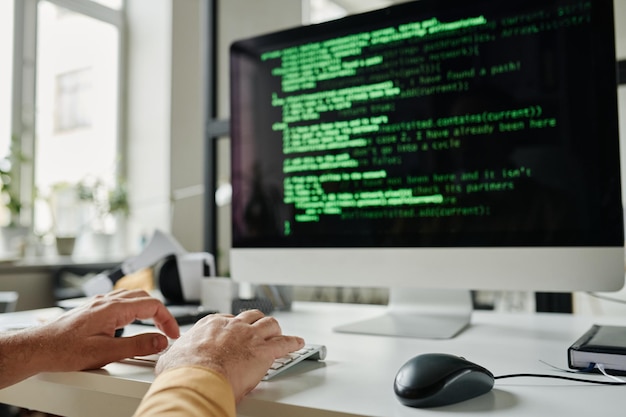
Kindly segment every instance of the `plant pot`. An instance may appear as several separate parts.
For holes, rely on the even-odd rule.
[[[56,246],[58,255],[63,256],[71,256],[73,252],[75,244],[76,237],[72,236],[56,236]]]
[[[23,256],[24,249],[29,232],[29,228],[25,226],[6,226],[0,228],[0,233],[1,237],[0,242],[0,253],[5,257]]]

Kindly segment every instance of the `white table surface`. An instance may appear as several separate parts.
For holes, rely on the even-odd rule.
[[[378,417],[442,415],[452,413],[456,416],[586,416],[613,413],[626,405],[626,387],[603,386],[548,379],[520,378],[497,381],[493,391],[483,396],[450,406],[430,409],[414,409],[401,405],[394,396],[392,387],[394,376],[402,364],[415,355],[428,352],[440,352],[460,355],[489,369],[496,375],[515,373],[541,373],[564,374],[546,365],[543,361],[560,368],[567,368],[567,347],[594,323],[623,325],[626,320],[597,318],[547,313],[507,314],[477,311],[473,314],[471,326],[455,338],[447,340],[431,340],[337,333],[332,330],[334,326],[380,314],[384,307],[322,303],[295,303],[291,312],[275,312],[285,334],[301,335],[310,343],[327,345],[328,355],[324,362],[307,362],[268,382],[263,382],[238,405],[238,415],[243,416],[320,416],[374,416]],[[153,380],[152,367],[114,363],[96,371],[40,374],[0,391],[0,402],[36,409],[68,417],[114,416],[130,416]],[[24,322],[34,314],[53,314],[54,310],[0,315],[0,328],[10,323]],[[607,379],[600,375],[588,375],[588,379]]]

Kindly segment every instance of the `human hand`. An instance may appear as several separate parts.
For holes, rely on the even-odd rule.
[[[71,310],[49,323],[33,330],[42,342],[48,345],[47,349],[50,353],[49,363],[40,365],[44,371],[68,371],[98,368],[111,362],[135,356],[147,355],[160,352],[168,346],[167,336],[174,339],[181,335],[175,319],[162,302],[142,290],[118,290],[105,295],[97,296],[84,305]],[[155,332],[141,334],[129,337],[115,337],[116,329],[122,328],[136,319],[146,319],[152,318],[155,324],[165,335]]]
[[[160,358],[156,366],[157,375],[167,370],[183,366],[199,366],[211,369],[224,375],[231,384],[236,400],[240,400],[258,384],[275,359],[283,356],[304,346],[304,340],[299,337],[283,335],[277,320],[272,317],[267,317],[257,309],[243,312],[236,316],[219,314],[210,315],[203,318],[181,336]]]

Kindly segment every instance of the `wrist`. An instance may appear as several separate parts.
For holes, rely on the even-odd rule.
[[[4,387],[20,381],[45,370],[49,363],[49,358],[45,348],[45,337],[37,328],[20,331],[7,333],[0,336],[0,386]]]

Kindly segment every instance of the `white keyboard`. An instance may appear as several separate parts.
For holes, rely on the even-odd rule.
[[[324,360],[326,356],[326,347],[323,345],[306,345],[301,349],[291,353],[281,358],[276,359],[273,364],[262,379],[263,380],[268,380],[283,372],[304,360]]]
[[[266,381],[291,368],[304,360],[324,360],[327,352],[325,345],[319,345],[307,344],[302,349],[290,353],[283,357],[276,359],[262,380]],[[168,350],[169,346],[164,352],[145,356],[138,356],[124,360],[124,362],[136,364],[142,364],[152,366],[154,366],[158,360],[161,354]]]

